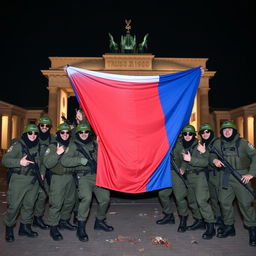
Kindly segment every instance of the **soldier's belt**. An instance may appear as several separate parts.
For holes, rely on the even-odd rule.
[[[197,175],[201,172],[203,172],[203,170],[186,170],[185,173],[188,174],[197,174]]]
[[[15,174],[29,176],[34,176],[34,175],[33,171],[29,170],[26,171],[22,170],[16,171],[18,170],[13,170],[12,173]]]

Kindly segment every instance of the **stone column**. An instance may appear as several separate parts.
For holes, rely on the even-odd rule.
[[[59,101],[58,88],[54,87],[49,87],[49,95],[48,110],[48,114],[50,118],[51,118],[53,123],[53,128],[52,126],[51,132],[55,133],[56,132],[57,122],[58,111]]]
[[[12,138],[11,139],[12,135],[12,115],[8,115],[8,125],[7,130],[8,128],[7,135],[7,147],[11,146],[10,145],[11,140]]]
[[[2,150],[2,115],[0,115],[0,150]]]
[[[200,123],[204,123],[205,122],[210,123],[209,105],[208,93],[209,89],[204,87],[203,88],[199,88],[198,93],[199,91],[200,101]]]
[[[243,136],[247,141],[248,139],[248,119],[247,115],[244,115],[243,118],[243,124],[244,136]]]
[[[256,115],[252,117],[254,118],[253,129],[254,138],[253,145],[255,145],[256,143]]]

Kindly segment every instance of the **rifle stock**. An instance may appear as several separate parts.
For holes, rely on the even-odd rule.
[[[171,157],[171,166],[174,168],[172,168],[175,172],[180,178],[183,182],[186,188],[188,188],[185,180],[183,176],[180,174],[179,169],[173,158],[172,154]]]

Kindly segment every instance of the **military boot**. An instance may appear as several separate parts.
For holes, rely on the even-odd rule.
[[[79,240],[83,242],[87,242],[89,239],[87,234],[85,230],[85,226],[86,222],[84,221],[78,221],[78,225],[77,234],[76,232],[78,239],[79,237]]]
[[[20,226],[18,234],[21,236],[33,237],[33,238],[38,236],[38,233],[33,231],[32,232],[31,225],[32,224],[26,224],[20,223]]]
[[[188,216],[180,216],[180,222],[177,232],[185,232],[187,228],[187,220]]]
[[[6,226],[6,231],[5,238],[7,242],[14,242],[15,238],[14,240],[13,227],[11,226],[12,227]]]
[[[108,232],[113,231],[114,229],[113,227],[106,224],[104,220],[100,220],[96,218],[94,226],[95,231],[96,230],[102,230]]]
[[[51,226],[50,229],[50,235],[53,239],[54,241],[58,241],[63,240],[63,238],[61,234],[58,229],[58,226]]]
[[[165,214],[164,212],[164,217],[161,219],[156,221],[156,224],[175,224],[175,221],[174,216],[171,212],[171,214]]]
[[[62,220],[62,218],[59,222],[59,229],[66,229],[72,231],[73,231],[77,230],[77,226],[72,225],[69,221],[70,220]]]
[[[50,226],[44,223],[43,218],[42,216],[34,216],[33,225],[34,226],[36,226],[44,230],[46,230],[50,228]]]
[[[234,225],[224,225],[223,227],[218,229],[217,237],[220,238],[225,238],[229,236],[235,236],[236,234],[235,230]]]
[[[216,233],[214,226],[214,223],[206,223],[206,231],[202,234],[202,238],[205,239],[210,240],[208,239],[212,239],[213,235],[214,237]]]
[[[256,246],[256,227],[250,227],[249,230],[249,245],[252,246]]]
[[[201,219],[195,219],[194,223],[190,226],[187,227],[187,230],[190,231],[198,230],[199,229],[203,229],[201,230],[205,229],[205,222]]]

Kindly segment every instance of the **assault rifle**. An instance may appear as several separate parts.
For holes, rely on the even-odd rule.
[[[171,154],[171,164],[172,168],[175,172],[180,178],[183,182],[186,188],[188,188],[184,177],[185,176],[181,175],[178,167],[174,160],[174,157],[172,153]]]
[[[233,175],[233,176],[242,186],[248,190],[253,197],[256,197],[256,193],[249,188],[248,184],[243,183],[241,179],[242,179],[242,175],[236,170],[232,167],[230,163],[223,157],[213,145],[209,145],[210,152],[215,153],[224,165],[225,168],[223,180],[223,185],[221,186],[225,189],[229,188],[228,187],[228,178],[230,174]]]
[[[45,188],[43,179],[42,179],[39,167],[35,160],[35,154],[31,155],[29,151],[26,146],[22,144],[22,147],[24,152],[27,156],[27,159],[34,162],[34,164],[29,164],[28,167],[28,171],[31,170],[34,176],[33,181],[32,179],[32,184],[34,184],[37,180],[39,184],[39,185],[48,197],[48,194]]]
[[[68,119],[64,116],[62,115],[61,117],[63,121],[67,124],[71,126],[72,125],[74,124]]]
[[[96,172],[97,166],[97,164],[95,160],[91,157],[89,155],[84,149],[82,146],[75,142],[76,146],[77,146],[77,150],[88,160],[88,165],[92,168],[90,169]]]

